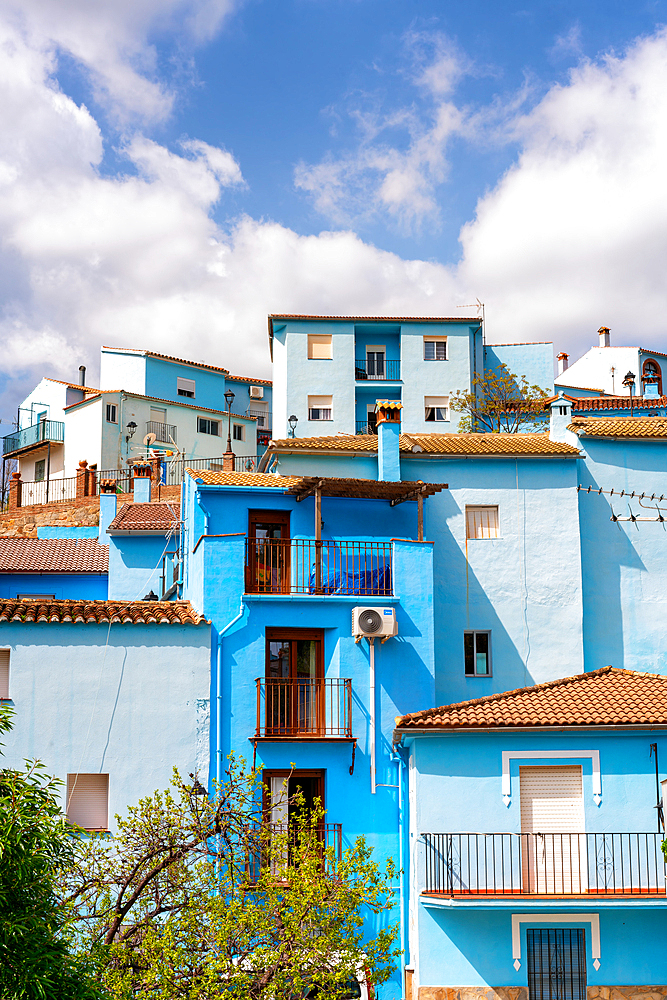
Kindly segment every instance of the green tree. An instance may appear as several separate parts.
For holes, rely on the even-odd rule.
[[[72,831],[62,814],[57,795],[60,783],[47,775],[39,762],[27,763],[23,771],[4,768],[0,772],[0,996],[9,1000],[24,998],[28,1000],[91,1000],[102,994],[89,976],[86,962],[73,956],[70,950],[70,928],[56,890],[57,873],[71,863],[75,852]],[[5,707],[0,710],[0,735],[11,729],[11,712]]]
[[[497,371],[490,370],[472,379],[472,390],[468,392],[455,392],[450,399],[450,409],[463,414],[460,424],[460,431],[468,432],[514,433],[540,429],[539,425],[544,424],[546,420],[544,405],[548,393],[536,385],[530,385],[525,376],[516,376],[504,365],[500,365]]]
[[[292,799],[290,824],[272,825],[257,777],[232,758],[226,780],[211,798],[196,794],[197,785],[183,783],[175,772],[172,790],[154,793],[117,819],[118,829],[112,841],[93,837],[84,844],[77,864],[67,877],[67,899],[78,916],[82,947],[98,962],[101,979],[114,999],[211,1000],[223,997],[268,1000],[307,996],[344,997],[347,984],[362,970],[377,984],[390,976],[395,956],[396,927],[387,923],[396,873],[391,862],[381,871],[362,837],[340,855],[327,843],[322,810],[306,811],[298,794]],[[369,941],[364,933],[364,917],[371,914],[383,925]]]

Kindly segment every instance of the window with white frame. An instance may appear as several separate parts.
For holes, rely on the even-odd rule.
[[[308,417],[309,421],[332,421],[333,402],[332,396],[308,396]]]
[[[440,422],[449,420],[449,396],[424,396],[425,420],[428,422]]]
[[[232,436],[234,440],[239,441],[245,441],[245,425],[237,424],[236,423],[232,425]]]
[[[487,631],[464,631],[464,671],[466,676],[482,676],[486,677],[491,675],[491,633]]]
[[[17,600],[35,600],[46,601],[55,599],[55,594],[31,593],[17,593]]]
[[[177,394],[184,397],[195,398],[195,381],[177,376]]]
[[[198,432],[220,437],[220,422],[208,418],[198,417],[197,422],[197,428]]]
[[[424,360],[429,361],[443,361],[447,360],[447,341],[446,337],[430,336],[424,336],[423,341],[423,352]]]
[[[315,360],[331,360],[333,357],[333,335],[307,334],[308,344],[308,359]]]
[[[108,811],[109,775],[97,773],[67,774],[66,805],[66,814],[69,821],[87,830],[108,830]]]
[[[114,404],[106,404],[106,421],[112,423],[117,423],[117,406]]]
[[[0,700],[9,700],[9,680],[10,658],[10,649],[0,649]]]
[[[466,539],[490,539],[499,537],[499,521],[498,506],[466,506]]]

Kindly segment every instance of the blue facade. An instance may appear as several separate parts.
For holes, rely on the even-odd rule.
[[[57,599],[107,600],[108,594],[108,575],[104,573],[0,573],[0,598],[13,598],[32,595],[50,595]]]

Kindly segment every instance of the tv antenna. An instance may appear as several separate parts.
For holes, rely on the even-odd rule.
[[[485,333],[486,329],[485,324],[485,304],[476,297],[476,302],[471,304],[465,304],[457,306],[456,309],[472,308],[476,308],[478,315],[481,319],[483,336],[483,342],[485,345]]]

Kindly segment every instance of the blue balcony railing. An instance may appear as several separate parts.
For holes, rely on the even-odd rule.
[[[396,381],[400,381],[400,361],[393,360],[373,359],[357,359],[355,362],[355,379],[358,381],[365,380]]]
[[[3,437],[3,455],[9,455],[43,442],[60,443],[64,442],[64,422],[47,420],[41,420],[36,424]]]

